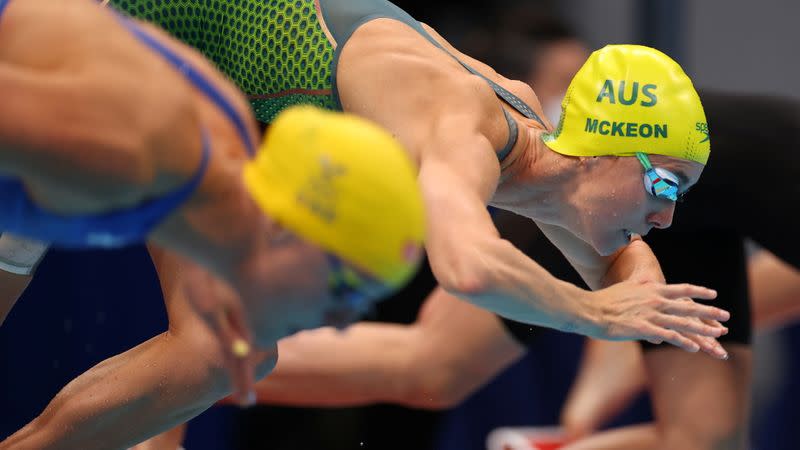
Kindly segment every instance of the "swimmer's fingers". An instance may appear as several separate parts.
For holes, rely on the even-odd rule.
[[[713,326],[691,317],[682,317],[669,314],[662,314],[653,321],[658,325],[662,327],[667,328],[683,333],[687,333],[716,338],[721,336],[727,333],[727,328]]]
[[[723,360],[728,359],[728,353],[716,339],[704,336],[688,334],[690,335],[684,335],[676,334],[683,337],[679,338],[667,339],[667,335],[661,335],[661,337],[654,337],[646,338],[645,340],[656,345],[661,344],[665,341],[686,351],[694,353],[698,351],[701,351],[715,358]],[[694,345],[690,344],[691,341]]]
[[[664,302],[660,309],[663,313],[676,316],[693,317],[717,321],[727,321],[730,317],[730,313],[722,309],[698,303],[684,297],[685,298],[674,298],[670,301]]]
[[[718,321],[727,321],[731,317],[728,312],[721,309],[697,303],[686,297],[666,302],[661,311],[666,314],[660,318],[659,325],[681,332],[698,345],[700,350],[717,359],[727,359],[728,353],[716,339],[728,333],[728,329]],[[666,294],[697,293],[696,286],[684,284],[682,285],[672,285],[671,288],[661,292]],[[716,293],[712,291],[715,297]]]
[[[675,284],[663,285],[659,290],[661,295],[665,297],[676,299],[685,297],[704,300],[712,300],[717,297],[717,293],[715,290],[707,288],[686,283],[682,283],[680,284]]]
[[[694,335],[689,335],[690,339],[696,342],[700,346],[700,350],[709,355],[715,358],[724,360],[728,358],[728,353],[720,343],[716,339],[704,336]]]
[[[717,340],[717,339],[705,336],[693,335],[688,336],[700,345],[702,351],[713,357],[724,360],[728,358],[728,353],[724,348]],[[701,319],[705,324],[714,327],[719,327],[723,326],[718,322],[713,320]],[[727,334],[728,330],[729,329],[725,328],[725,333],[722,335]]]
[[[219,311],[216,321],[223,353],[226,360],[226,367],[230,373],[233,386],[233,398],[241,406],[252,406],[255,402],[255,381],[254,377],[255,365],[253,354],[252,340],[246,328],[242,311],[229,308]]]
[[[700,350],[700,346],[695,342],[687,337],[676,331],[665,328],[652,324],[648,324],[643,327],[644,335],[643,339],[655,344],[659,344],[663,342],[669,343],[686,351],[694,353]]]
[[[213,276],[204,269],[194,264],[186,264],[181,275],[183,291],[190,305],[207,323],[211,324],[211,321],[219,307],[221,300],[218,296],[214,295],[217,282]]]
[[[225,368],[229,371],[234,389],[234,396],[240,404],[246,405],[252,403],[254,386],[254,363],[250,355],[252,347],[252,337],[244,315],[242,304],[237,294],[225,283],[214,277],[202,268],[193,265],[186,268],[183,278],[184,284],[184,292],[189,302],[208,326],[219,342],[222,353],[225,359]]]
[[[662,327],[676,331],[680,333],[697,344],[700,350],[718,359],[727,359],[728,354],[721,344],[715,339],[728,333],[728,329],[715,320],[702,320],[692,317],[680,317],[669,315],[663,315],[655,320],[656,324]]]

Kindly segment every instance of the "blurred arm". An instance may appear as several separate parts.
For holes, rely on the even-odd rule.
[[[25,427],[0,444],[0,449],[73,449],[92,450],[124,449],[193,417],[230,392],[231,386],[227,375],[222,366],[223,358],[217,342],[190,308],[180,293],[177,260],[156,252],[154,259],[161,275],[171,325],[168,331],[126,352],[102,362],[68,384],[51,402],[42,414]],[[268,359],[261,372],[270,370],[274,361]]]
[[[302,332],[279,342],[280,359],[274,372],[256,386],[260,403],[320,406],[350,406],[381,402],[396,403],[419,408],[444,408],[454,406],[523,355],[524,350],[506,331],[495,315],[455,298],[438,287],[425,302],[415,323],[408,326],[377,323],[358,323],[342,331],[326,328]]]

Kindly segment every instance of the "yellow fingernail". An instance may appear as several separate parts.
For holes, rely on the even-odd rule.
[[[234,355],[240,358],[246,357],[250,352],[250,348],[249,344],[245,341],[241,339],[237,339],[232,345],[232,350]]]

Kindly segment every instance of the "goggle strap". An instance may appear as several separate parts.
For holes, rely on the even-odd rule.
[[[636,152],[636,156],[640,163],[644,166],[645,170],[649,170],[653,168],[651,164],[647,155],[641,152]]]

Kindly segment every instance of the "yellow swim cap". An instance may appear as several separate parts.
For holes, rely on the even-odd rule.
[[[543,140],[550,149],[569,156],[601,156],[608,155],[631,156],[638,152],[670,156],[706,164],[710,151],[708,128],[703,107],[691,81],[676,62],[658,50],[638,45],[609,45],[593,53],[572,80],[562,104],[562,112],[559,124],[554,133],[544,135]]]
[[[264,211],[286,228],[392,286],[403,284],[414,271],[418,263],[425,230],[424,206],[416,180],[416,172],[402,146],[388,133],[376,125],[352,115],[325,111],[311,106],[296,106],[286,110],[279,115],[269,129],[255,159],[246,164],[244,178],[247,188]]]

